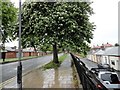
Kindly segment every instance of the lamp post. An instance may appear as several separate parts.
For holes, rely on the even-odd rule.
[[[17,70],[17,78],[18,90],[22,90],[22,69],[21,56],[21,0],[19,0],[19,60]]]

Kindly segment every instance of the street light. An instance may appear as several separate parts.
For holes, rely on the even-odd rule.
[[[22,90],[22,69],[21,56],[21,0],[19,0],[19,63],[18,61],[19,64],[17,68],[17,79],[18,89],[21,90]]]

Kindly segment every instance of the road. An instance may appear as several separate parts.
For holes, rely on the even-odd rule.
[[[22,62],[23,68],[22,66],[23,73],[27,72],[41,66],[51,61],[52,59],[52,55],[47,55],[49,56],[38,57],[40,58],[31,59],[23,61]],[[1,83],[17,75],[17,70],[18,62],[12,62],[14,63],[2,64],[1,64],[0,68],[2,65],[2,73],[0,73],[0,77],[2,77],[2,81],[0,81],[0,83]],[[62,54],[59,54],[60,57]]]
[[[97,68],[98,67],[96,63],[93,62],[86,58],[82,59],[79,60],[83,61],[83,64],[84,62],[86,66],[90,71],[91,69],[92,68]]]
[[[90,70],[92,68],[97,68],[97,66],[98,68],[97,63],[93,62],[86,58],[84,58],[79,60],[83,61],[84,64],[85,62],[86,67]],[[120,78],[120,72],[117,72],[119,76]]]

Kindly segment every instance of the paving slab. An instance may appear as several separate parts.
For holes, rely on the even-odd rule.
[[[76,88],[74,84],[73,75],[73,71],[71,70],[73,70],[71,66],[71,56],[69,55],[68,54],[67,58],[66,58],[58,69],[50,69],[44,70],[41,68],[36,69],[25,75],[24,75],[22,79],[23,79],[23,88],[72,88],[70,89],[74,88],[74,89]],[[16,77],[13,81],[13,82],[10,83],[3,87],[4,88],[17,88],[16,79]]]

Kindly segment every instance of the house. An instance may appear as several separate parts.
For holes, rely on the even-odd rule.
[[[108,43],[108,41],[106,44],[102,44],[100,47],[99,45],[95,46],[93,44],[93,46],[89,52],[88,51],[87,58],[95,62],[100,63],[105,63],[106,58],[107,60],[108,58],[108,56],[102,54],[107,50],[105,49],[107,49],[111,47],[113,47],[113,45]],[[105,59],[105,60],[102,60],[102,58]]]
[[[93,49],[89,51],[87,55],[87,58],[92,61],[94,62],[98,62],[96,60],[96,54],[95,53],[99,50],[93,50]]]
[[[111,49],[115,47],[108,47],[104,49],[104,52],[102,56],[102,62],[100,63],[105,64],[110,64],[110,59],[109,55],[105,54],[108,52],[110,52]]]
[[[5,47],[4,53],[5,51],[6,53],[5,54],[5,58],[18,58],[19,56],[19,50],[15,47]],[[41,55],[40,52],[37,52],[34,51],[34,49],[30,49],[26,48],[27,49],[22,49],[21,57],[35,56],[37,55],[38,56],[38,53],[40,54],[39,55]],[[0,54],[0,55],[2,59],[2,54],[3,50]]]
[[[104,55],[108,56],[108,62],[110,65],[112,67],[117,70],[120,70],[120,46],[115,46],[117,47],[113,47],[107,50],[104,54]]]
[[[34,49],[26,49],[28,48],[22,50],[23,56],[24,57],[33,56],[37,55],[37,52],[34,51]]]
[[[108,64],[113,68],[117,70],[120,70],[120,46],[114,46],[108,43],[106,44],[102,44],[102,46],[98,47],[99,46],[95,47],[94,47],[90,50],[94,50],[94,54],[92,51],[88,53],[87,58],[88,58],[97,63]]]
[[[93,60],[93,56],[92,58],[93,54],[93,51],[91,50],[87,53],[87,57],[89,60]]]
[[[89,52],[87,54],[87,58],[92,61],[95,62],[97,62],[96,52],[98,52],[101,48],[102,47],[98,45],[96,46],[93,45],[93,46]]]
[[[19,51],[15,48],[17,47],[5,47],[6,55],[5,53],[5,58],[16,58],[16,53]]]
[[[95,53],[96,55],[96,62],[98,63],[102,63],[103,55],[105,51],[101,49],[102,50],[100,50]]]

